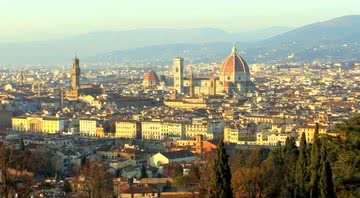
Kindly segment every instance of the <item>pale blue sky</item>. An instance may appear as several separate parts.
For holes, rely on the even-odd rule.
[[[208,27],[219,28],[231,32],[247,31],[275,26],[289,26],[296,27],[345,15],[360,14],[360,0],[0,0],[0,42],[45,39],[95,31],[116,30],[142,28],[181,28]]]

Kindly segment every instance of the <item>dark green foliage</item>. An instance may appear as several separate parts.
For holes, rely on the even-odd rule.
[[[307,185],[309,178],[309,173],[307,168],[309,163],[308,160],[308,150],[306,141],[306,137],[305,132],[301,137],[299,149],[299,155],[296,166],[295,180],[296,184],[295,197],[303,198],[307,197],[306,185]]]
[[[146,168],[143,164],[141,167],[141,178],[148,178],[147,171],[146,173]]]
[[[208,190],[208,197],[215,198],[231,198],[233,197],[231,184],[231,172],[230,168],[228,164],[228,160],[229,156],[227,155],[225,146],[223,142],[224,141],[220,141],[216,153],[216,157],[212,166],[212,174],[210,180],[210,184]]]
[[[69,193],[72,192],[72,188],[70,184],[66,179],[64,182],[63,190],[65,193]]]
[[[320,165],[320,149],[319,130],[319,125],[320,124],[316,123],[316,127],[314,135],[313,142],[311,150],[311,161],[310,165],[311,179],[309,184],[310,196],[311,197],[316,198],[314,197],[318,197],[318,184]]]
[[[283,166],[284,174],[284,181],[285,185],[282,191],[282,196],[287,197],[294,197],[295,193],[296,185],[295,179],[296,169],[296,163],[298,156],[298,150],[295,144],[295,139],[293,138],[287,138],[283,153],[284,153],[284,168]]]
[[[264,191],[265,197],[280,197],[283,191],[284,184],[283,182],[285,170],[284,169],[285,165],[283,151],[284,151],[281,145],[279,144],[274,148],[272,149],[268,157],[264,162],[262,166],[262,167],[264,171],[264,179],[265,185],[264,183],[265,188]],[[270,179],[265,179],[267,178],[272,178]]]
[[[319,185],[320,197],[323,198],[333,198],[335,197],[333,181],[332,180],[332,172],[329,161],[328,161],[327,157],[327,153],[325,147],[322,147],[321,150],[321,163],[320,178]]]

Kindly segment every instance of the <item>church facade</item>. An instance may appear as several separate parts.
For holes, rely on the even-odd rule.
[[[189,95],[190,97],[199,96],[224,95],[228,95],[243,94],[251,92],[255,89],[254,83],[250,79],[250,73],[249,68],[246,62],[238,53],[235,45],[234,45],[229,56],[225,58],[220,68],[220,76],[215,77],[203,78],[194,78],[193,73],[191,67],[189,70],[189,77],[184,77],[184,71],[183,58],[176,57],[173,62],[173,78],[174,84],[173,89],[177,91],[177,93],[181,93]]]

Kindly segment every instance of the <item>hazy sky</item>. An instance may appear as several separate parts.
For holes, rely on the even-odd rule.
[[[275,26],[288,26],[295,27],[340,16],[354,14],[360,14],[360,0],[0,0],[0,42],[32,40],[45,39],[95,31],[130,29],[139,28],[180,28],[209,27],[220,28],[230,32],[236,32],[247,31]]]

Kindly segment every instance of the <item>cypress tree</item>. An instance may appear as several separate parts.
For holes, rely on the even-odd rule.
[[[285,182],[285,189],[283,189],[283,195],[286,197],[294,197],[295,191],[295,181],[296,161],[298,156],[298,152],[297,148],[295,144],[295,139],[293,138],[287,138],[283,153],[284,155],[284,175],[283,175]]]
[[[225,146],[223,141],[221,140],[216,151],[216,159],[215,159],[213,164],[212,165],[212,175],[210,179],[210,183],[209,188],[208,197],[215,198],[231,198],[233,197],[231,184],[231,172],[230,168],[228,164],[228,158],[229,156],[227,155]]]
[[[307,197],[306,189],[306,185],[308,181],[308,169],[307,171],[308,163],[308,152],[306,140],[306,135],[307,134],[303,133],[300,140],[299,152],[299,156],[297,161],[295,177],[296,184],[296,188],[295,197],[303,198]]]
[[[311,172],[310,189],[310,197],[315,198],[317,198],[319,195],[318,183],[320,166],[320,149],[319,130],[319,125],[317,122],[316,125],[313,141],[313,142],[311,150],[311,161],[310,168]]]
[[[142,165],[141,168],[141,178],[148,178],[147,171],[145,165]]]
[[[320,197],[323,198],[333,198],[337,197],[335,196],[334,187],[332,179],[332,172],[329,161],[328,161],[327,157],[327,153],[325,147],[322,147],[321,150],[321,164],[320,179],[319,183]]]

